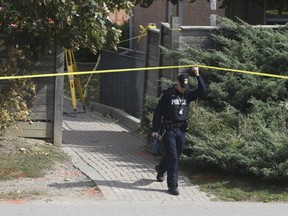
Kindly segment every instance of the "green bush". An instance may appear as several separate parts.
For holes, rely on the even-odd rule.
[[[288,149],[287,124],[288,118],[287,109],[282,106],[266,108],[265,102],[260,104],[255,104],[252,113],[248,115],[239,114],[234,108],[229,108],[217,113],[206,109],[200,106],[193,106],[191,110],[193,114],[191,118],[186,147],[186,152],[190,152],[185,156],[190,157],[191,161],[207,166],[212,165],[226,171],[238,173],[249,174],[269,179],[284,179],[288,177],[288,171],[287,167],[288,161],[287,157]],[[267,112],[259,113],[261,107],[265,106]]]
[[[149,149],[149,141],[151,137],[152,129],[152,125],[153,113],[154,109],[156,106],[158,101],[155,97],[147,96],[144,99],[144,103],[141,118],[141,126],[140,126],[143,133],[144,134],[146,134],[147,145],[147,149]]]

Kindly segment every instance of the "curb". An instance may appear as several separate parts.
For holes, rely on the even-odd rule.
[[[102,114],[108,114],[114,118],[119,120],[122,124],[126,126],[133,131],[137,131],[139,129],[140,125],[140,120],[121,110],[117,108],[112,107],[102,104],[95,102],[91,102],[89,107],[94,110]]]

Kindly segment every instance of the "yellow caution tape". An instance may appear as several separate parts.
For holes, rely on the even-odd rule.
[[[247,74],[253,75],[264,76],[271,77],[275,78],[288,79],[288,76],[273,74],[265,73],[261,72],[257,72],[242,70],[233,69],[217,67],[212,66],[198,65],[199,67],[211,69],[225,71],[231,72],[235,72]]]
[[[147,35],[148,29],[152,28],[156,28],[156,25],[154,24],[150,24],[146,27],[142,27],[144,26],[140,25],[140,35],[138,39],[138,43],[140,41],[143,36]]]
[[[140,39],[137,40],[139,41],[141,39],[141,37],[145,36],[148,34],[144,34],[142,35],[136,36],[129,39],[123,40],[118,42],[118,44],[128,41],[132,40],[139,38],[140,38]]]
[[[139,26],[140,28],[140,35],[133,37],[130,38],[125,40],[119,41],[118,44],[132,40],[139,38],[138,39],[137,41],[140,42],[141,38],[147,35],[148,29],[150,29],[157,28],[155,24],[153,23],[150,24],[146,27],[145,27],[141,25]],[[181,31],[181,28],[177,28],[175,29],[169,29],[172,31]]]
[[[152,28],[156,28],[156,25],[154,24],[150,24],[146,27],[142,27],[144,26],[140,25],[140,35],[124,40],[118,42],[118,44],[128,41],[136,39],[139,39],[136,41],[140,42],[141,38],[147,35],[148,29]]]
[[[188,65],[168,66],[161,66],[151,67],[135,68],[115,69],[102,70],[88,71],[81,71],[73,72],[73,75],[77,75],[98,74],[109,73],[122,72],[143,71],[157,70],[172,69],[183,68],[187,68],[195,66],[195,64],[193,65]],[[254,75],[271,77],[275,78],[288,79],[288,76],[272,74],[242,70],[233,69],[225,68],[211,66],[201,65],[197,65],[198,67],[216,70],[231,72],[237,72],[241,73]],[[40,74],[29,75],[11,76],[6,76],[0,77],[0,81],[1,80],[24,79],[31,78],[52,77],[61,76],[68,76],[72,74],[70,72],[70,74],[66,72],[61,72],[63,73]]]

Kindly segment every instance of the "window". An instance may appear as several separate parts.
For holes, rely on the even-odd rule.
[[[281,24],[282,25],[288,23],[288,5],[287,1],[280,1],[272,0],[268,2],[267,2],[266,6],[265,15],[265,21],[267,25]]]

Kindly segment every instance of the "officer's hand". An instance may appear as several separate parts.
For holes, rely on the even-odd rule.
[[[192,71],[194,72],[195,76],[199,76],[199,67],[196,65],[192,67]]]
[[[151,136],[154,137],[158,137],[159,135],[159,133],[157,132],[152,132]]]

